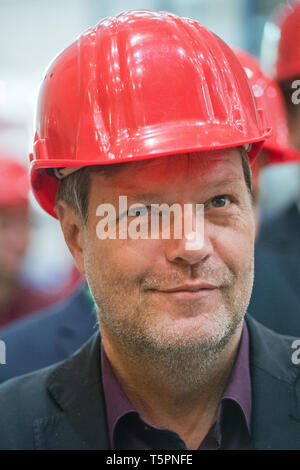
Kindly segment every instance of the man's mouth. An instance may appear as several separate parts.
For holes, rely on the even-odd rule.
[[[205,282],[199,282],[197,283],[193,283],[185,284],[170,288],[166,289],[158,289],[154,291],[157,293],[168,296],[171,298],[184,299],[195,299],[204,297],[214,292],[218,289],[219,286]]]

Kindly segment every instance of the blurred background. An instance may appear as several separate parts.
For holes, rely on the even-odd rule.
[[[165,10],[196,19],[223,38],[229,45],[240,47],[259,57],[263,53],[266,69],[268,60],[272,51],[269,46],[276,37],[277,32],[268,21],[279,4],[279,0],[178,0],[146,0],[142,2],[134,0],[111,0],[107,2],[95,0],[0,0],[0,155],[11,156],[27,165],[29,152],[32,144],[32,133],[35,103],[39,85],[44,71],[50,61],[85,29],[106,16],[113,15],[123,10],[140,8]],[[23,266],[21,275],[34,286],[53,292],[69,286],[74,280],[73,263],[58,229],[58,222],[42,212],[31,196],[32,230],[30,247]],[[262,176],[262,218],[266,219],[288,205],[297,195],[300,173],[296,164],[271,166],[265,169]],[[261,47],[264,29],[270,39]]]

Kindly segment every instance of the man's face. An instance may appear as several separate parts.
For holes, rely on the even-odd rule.
[[[21,206],[9,207],[4,207],[0,208],[0,277],[2,278],[14,280],[18,274],[22,262],[25,255],[29,240],[29,230],[30,226],[28,209],[27,205],[19,205]]]
[[[253,283],[253,256],[255,229],[251,200],[244,178],[240,153],[236,148],[227,150],[203,152],[198,154],[170,156],[130,163],[113,176],[107,177],[97,173],[92,175],[88,211],[88,219],[83,236],[83,251],[85,272],[95,300],[99,308],[100,326],[102,333],[117,338],[128,346],[143,348],[147,347],[157,351],[213,347],[232,334],[240,324],[248,305]],[[149,207],[151,203],[184,204],[204,204],[204,245],[197,250],[187,250],[187,239],[115,239],[99,240],[96,234],[96,228],[99,218],[96,214],[97,205],[110,202],[117,208],[120,195],[127,195],[128,205],[142,203]]]

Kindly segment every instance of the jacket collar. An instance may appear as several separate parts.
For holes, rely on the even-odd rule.
[[[70,425],[69,429],[66,429],[67,435],[67,440],[70,440],[70,446],[64,448],[73,448],[72,441],[80,443],[80,448],[93,449],[108,449],[108,442],[104,396],[101,380],[100,339],[99,331],[92,336],[92,337],[80,350],[80,351],[56,367],[48,377],[47,384],[48,390],[65,415],[60,415],[61,419],[57,416],[56,418],[58,427],[67,420]],[[52,429],[53,441],[55,443],[55,434]]]

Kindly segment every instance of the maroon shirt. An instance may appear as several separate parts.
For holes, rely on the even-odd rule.
[[[200,445],[199,450],[228,449],[251,449],[251,384],[249,358],[249,340],[247,327],[244,321],[241,337],[237,354],[226,389],[220,402],[217,419]],[[151,426],[143,421],[123,390],[115,375],[102,345],[101,353],[102,375],[105,399],[109,437],[111,449],[136,450],[183,450],[187,447],[178,434],[167,429]]]

